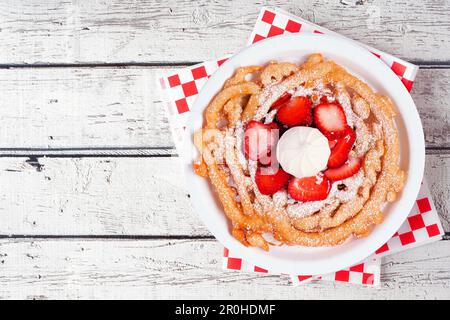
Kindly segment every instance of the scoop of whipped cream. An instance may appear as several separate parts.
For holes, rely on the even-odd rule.
[[[284,133],[279,140],[277,145],[276,152],[277,160],[285,171],[298,178],[313,176],[326,168],[330,152],[329,144],[327,139],[318,129],[307,127],[299,126],[291,128]]]

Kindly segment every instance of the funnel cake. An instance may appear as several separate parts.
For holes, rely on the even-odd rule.
[[[195,173],[209,180],[230,222],[233,236],[246,246],[255,246],[269,251],[269,245],[331,246],[340,244],[352,236],[361,237],[369,234],[373,226],[383,220],[382,208],[385,203],[394,201],[404,182],[404,173],[399,167],[399,145],[393,104],[389,98],[374,92],[369,86],[332,61],[324,59],[321,54],[313,54],[302,64],[272,61],[267,66],[250,66],[237,69],[234,75],[225,82],[223,87],[206,108],[203,128],[194,134],[194,142],[201,156],[193,163]],[[327,165],[312,177],[295,176],[282,169],[275,156],[278,139],[282,139],[285,132],[296,127],[306,127],[310,130],[319,130],[329,143],[325,161]]]

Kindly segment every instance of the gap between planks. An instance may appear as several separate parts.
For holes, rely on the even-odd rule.
[[[176,157],[178,156],[174,147],[124,147],[122,148],[51,148],[47,149],[41,148],[6,148],[4,149],[0,148],[0,157],[27,157],[31,158],[48,157],[70,157],[76,158],[83,157]]]
[[[66,149],[65,153],[70,154],[67,149],[76,148],[109,148],[114,149],[119,147],[138,148],[156,147],[160,148],[173,147],[169,125],[161,98],[155,82],[161,74],[172,72],[178,68],[135,68],[102,68],[84,69],[68,68],[20,69],[0,70],[0,82],[3,84],[0,97],[2,112],[0,127],[3,154],[14,156],[11,150],[37,149],[44,150]],[[449,147],[450,139],[447,133],[450,123],[446,116],[449,103],[446,99],[435,99],[439,96],[448,97],[450,69],[424,69],[419,73],[413,95],[422,118],[427,147]],[[26,153],[18,152],[19,156]]]
[[[15,234],[11,235],[0,235],[0,240],[4,239],[8,239],[15,240],[13,239],[30,240],[59,240],[57,239],[65,240],[79,240],[88,239],[97,240],[150,240],[148,241],[157,240],[215,240],[215,237],[211,235],[168,235],[24,235]],[[448,234],[450,235],[450,231]]]
[[[0,64],[0,69],[40,69],[51,68],[55,69],[60,68],[75,68],[79,69],[86,68],[90,69],[95,68],[159,68],[188,67],[204,62],[202,61],[196,61],[192,62],[186,61],[156,61],[147,63],[131,62],[101,63],[45,63],[23,64]],[[407,61],[417,66],[421,69],[450,69],[450,61],[435,62],[433,61],[417,61],[412,60]]]
[[[104,157],[92,158],[16,158],[2,158],[0,171],[4,189],[1,203],[0,214],[3,218],[0,234],[5,238],[81,238],[86,239],[92,236],[107,239],[131,239],[138,237],[143,240],[174,237],[199,239],[212,236],[201,223],[190,205],[188,190],[180,179],[182,172],[178,157],[124,158],[109,159]],[[436,206],[442,218],[444,230],[449,231],[448,174],[450,159],[448,155],[428,155],[427,160],[426,172],[430,186],[433,191]]]
[[[216,240],[215,236],[189,235],[18,235],[15,234],[11,235],[0,235],[0,240],[4,239],[8,239],[15,240],[13,239],[30,240],[90,240],[88,239],[97,240],[140,240],[144,241],[163,240]],[[442,241],[446,241],[450,240],[450,232],[446,232],[443,236]]]
[[[208,59],[213,53],[219,56],[234,52],[243,46],[253,27],[262,4],[269,5],[268,1],[202,1],[198,2],[182,0],[178,1],[142,1],[132,4],[117,0],[104,2],[98,1],[79,2],[52,0],[38,6],[19,2],[1,6],[3,15],[1,23],[3,51],[0,55],[2,62],[6,64],[43,63],[47,62],[62,63],[95,63],[123,61],[137,62],[148,61],[187,61]],[[398,56],[409,60],[432,61],[449,61],[449,43],[445,41],[448,37],[449,7],[445,1],[439,0],[416,1],[413,6],[403,0],[379,1],[364,1],[364,5],[345,5],[336,0],[318,1],[297,0],[293,1],[272,0],[270,6],[277,7],[350,38],[387,52],[395,52]]]
[[[132,147],[128,148],[52,148],[48,149],[34,148],[17,148],[19,149],[10,148],[4,149],[0,148],[0,158],[27,157],[31,159],[44,157],[53,158],[71,158],[94,157],[158,157],[178,157],[177,150],[173,147],[141,147],[135,148]],[[426,147],[426,155],[446,155],[450,154],[450,147]]]

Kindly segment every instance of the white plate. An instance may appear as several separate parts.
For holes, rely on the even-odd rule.
[[[194,207],[209,230],[222,244],[238,256],[251,263],[275,273],[300,274],[314,275],[330,273],[354,265],[370,255],[387,241],[399,228],[405,220],[413,205],[419,190],[424,169],[425,151],[422,125],[413,100],[397,76],[381,61],[365,49],[351,41],[335,37],[310,34],[290,34],[267,39],[246,48],[225,62],[211,77],[200,92],[190,115],[189,126],[184,162],[187,183]],[[192,140],[192,133],[202,127],[204,110],[211,100],[238,67],[252,65],[263,65],[272,60],[302,63],[311,53],[322,53],[324,57],[333,60],[370,85],[373,89],[390,97],[397,106],[398,115],[396,121],[399,132],[401,151],[401,167],[408,173],[404,188],[397,201],[384,207],[385,220],[376,226],[369,236],[359,239],[350,239],[341,245],[333,247],[310,248],[294,246],[271,247],[269,253],[258,248],[246,247],[232,237],[229,225],[219,202],[215,198],[213,190],[207,180],[197,176],[192,169],[192,162],[197,156]]]

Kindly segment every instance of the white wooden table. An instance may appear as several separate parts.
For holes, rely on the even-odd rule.
[[[450,231],[450,0],[286,1],[211,1],[167,0],[127,1],[49,0],[36,2],[11,0],[0,3],[0,298],[266,298],[428,298],[450,298],[450,241],[446,240],[385,258],[382,267],[382,287],[376,289],[328,283],[307,285],[295,288],[279,277],[221,271],[222,247],[204,227],[190,205],[168,127],[155,86],[156,77],[162,72],[234,52],[244,45],[262,4],[278,6],[338,32],[404,58],[422,66],[412,93],[421,115],[426,135],[427,151],[426,174],[446,231]]]

